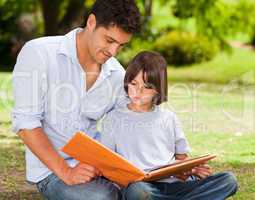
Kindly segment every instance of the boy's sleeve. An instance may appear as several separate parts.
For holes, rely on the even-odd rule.
[[[114,125],[113,118],[109,115],[111,114],[107,114],[102,121],[101,126],[101,133],[100,142],[107,147],[114,151],[116,151],[116,147],[114,135]]]
[[[45,97],[46,89],[43,87],[46,86],[46,68],[44,62],[40,53],[34,45],[30,43],[25,44],[18,56],[16,64],[14,68],[13,75],[13,85],[14,107],[12,113],[12,125],[13,131],[17,133],[20,129],[33,129],[42,126],[41,121],[43,118],[44,113]]]
[[[181,123],[175,114],[174,117],[174,125],[175,141],[175,153],[178,154],[185,154],[190,152],[191,150],[188,142],[183,131]]]

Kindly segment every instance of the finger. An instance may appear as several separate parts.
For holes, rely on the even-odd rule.
[[[93,178],[88,176],[80,176],[77,178],[77,182],[80,183],[85,183],[89,182],[93,180]]]
[[[200,172],[202,171],[199,172],[195,175],[197,176],[202,179],[203,179],[209,176],[211,174],[207,172],[202,172],[204,171]]]
[[[79,166],[81,168],[86,169],[93,172],[94,171],[96,171],[96,168],[90,165],[84,163],[80,163]]]
[[[98,175],[94,172],[89,171],[85,169],[79,169],[81,170],[77,171],[77,175],[78,174],[81,176],[87,176],[91,178],[93,178],[97,176]]]
[[[75,176],[73,176],[73,180],[72,181],[73,185],[80,184],[82,184],[88,182],[89,179],[85,176],[77,175]]]
[[[212,170],[211,169],[203,168],[198,168],[195,170],[199,173],[203,173],[210,174],[212,173]]]
[[[99,171],[95,168],[92,166],[85,164],[83,164],[77,167],[79,170],[91,172],[93,174],[93,178],[94,177],[99,175]]]

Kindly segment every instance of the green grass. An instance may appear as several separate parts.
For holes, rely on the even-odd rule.
[[[1,72],[0,75],[0,121],[3,122],[7,122],[11,120],[10,114],[13,104],[12,84],[12,78],[11,73],[4,72],[6,73]]]
[[[39,194],[34,187],[32,187],[25,182],[25,168],[24,149],[24,145],[20,140],[15,134],[11,132],[11,126],[10,122],[5,123],[1,122],[0,125],[0,200],[11,199],[30,199],[32,200],[41,199]]]
[[[175,111],[183,123],[184,128],[193,150],[191,154],[195,156],[207,153],[213,153],[217,155],[217,159],[211,163],[216,172],[230,170],[234,172],[238,179],[239,185],[239,190],[237,194],[233,199],[244,200],[255,199],[255,184],[254,180],[255,170],[255,152],[254,148],[255,144],[255,99],[254,86],[248,86],[236,84],[225,85],[205,83],[177,83],[171,81],[169,87],[169,102],[164,104],[164,106]],[[34,187],[29,187],[25,182],[24,146],[20,140],[11,130],[10,116],[11,106],[13,101],[11,95],[7,99],[0,96],[1,103],[0,106],[0,199],[42,199]],[[6,73],[0,73],[1,90],[8,93],[11,92],[11,87],[10,74]]]
[[[233,49],[232,54],[223,53],[219,53],[212,61],[200,64],[196,64],[192,66],[188,66],[180,68],[169,67],[168,76],[170,81],[183,81],[185,82],[190,81],[203,82],[218,83],[225,84],[231,81],[235,81],[242,84],[255,84],[255,51],[247,49]]]
[[[245,200],[250,200],[255,199],[255,184],[254,180],[255,172],[255,153],[254,149],[255,143],[255,133],[251,134],[247,134],[240,136],[235,136],[234,134],[224,133],[188,133],[187,135],[193,150],[192,155],[200,155],[206,153],[212,153],[217,155],[216,159],[210,163],[213,168],[215,172],[226,171],[232,171],[236,176],[238,180],[239,188],[238,192],[232,199]]]
[[[233,171],[236,176],[237,176],[239,184],[239,190],[237,194],[233,199],[244,200],[255,199],[255,184],[254,180],[255,170],[255,155],[254,151],[255,139],[254,134],[247,134],[239,136],[227,133],[186,133],[187,136],[192,147],[192,155],[195,156],[208,153],[212,153],[218,155],[217,159],[210,163],[215,172],[226,171]],[[35,189],[28,189],[24,184],[25,179],[24,176],[24,147],[18,138],[14,134],[9,131],[10,124],[6,124],[1,127],[0,138],[0,157],[1,187],[0,199],[5,199],[8,197],[14,199],[40,199],[40,195],[36,193]]]

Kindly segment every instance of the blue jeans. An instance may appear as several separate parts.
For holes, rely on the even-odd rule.
[[[55,175],[53,174],[52,174],[47,177],[38,183],[36,184],[39,191],[42,195],[43,195],[44,199],[51,200],[116,200],[120,199],[121,195],[119,189],[109,181],[107,179],[103,178],[97,178],[88,183],[76,185],[71,186],[67,185]]]
[[[223,200],[232,195],[237,191],[237,181],[234,175],[230,172],[221,172],[223,173],[218,173],[201,180],[196,179],[183,182],[166,183],[162,182],[139,182],[130,184],[130,185],[122,190],[122,199],[125,200],[187,200]]]

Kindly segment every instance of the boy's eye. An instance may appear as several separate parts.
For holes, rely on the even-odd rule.
[[[149,89],[154,89],[154,88],[153,84],[148,83],[144,85],[144,88]]]

